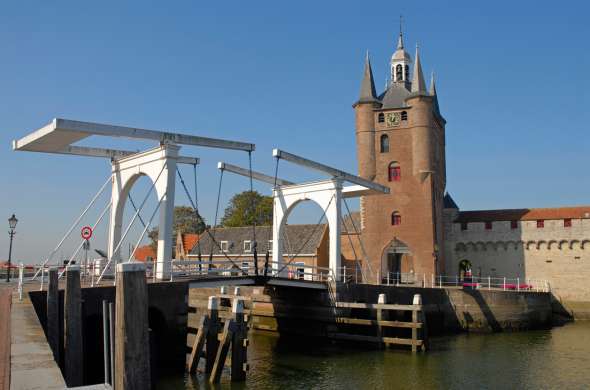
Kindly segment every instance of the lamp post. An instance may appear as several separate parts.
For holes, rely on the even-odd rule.
[[[9,229],[10,242],[9,247],[8,265],[7,269],[6,282],[10,282],[10,281],[11,259],[13,238],[15,234],[15,228],[18,221],[14,214],[8,219],[10,231]]]

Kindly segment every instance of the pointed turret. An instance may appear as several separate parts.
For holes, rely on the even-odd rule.
[[[412,83],[411,88],[411,93],[426,93],[426,88],[423,74],[419,54],[418,44],[416,50],[414,66]]]
[[[376,92],[372,70],[369,57],[369,52],[367,51],[365,59],[365,62],[363,78],[361,84],[360,94],[359,98],[358,103],[363,103],[376,102],[378,101]]]
[[[431,80],[430,84],[429,93],[433,98],[433,109],[436,114],[440,116],[440,114],[437,95],[435,83],[435,75],[433,71],[431,74]]]
[[[437,94],[436,95],[435,79],[435,75],[433,71],[431,74],[431,80],[430,85],[429,92],[431,96],[436,96]]]

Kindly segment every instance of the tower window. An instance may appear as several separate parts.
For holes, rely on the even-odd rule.
[[[537,223],[537,228],[544,228],[544,220],[537,220],[536,225]]]
[[[396,67],[396,81],[402,81],[403,79],[403,68],[401,64],[398,64]]]
[[[385,122],[385,118],[384,113],[379,113],[378,117],[378,121],[379,123],[383,123]]]
[[[405,80],[409,80],[409,65],[405,65]]]
[[[384,134],[385,135],[381,135],[380,142],[380,151],[381,153],[385,153],[389,152],[389,138],[388,136]]]
[[[564,227],[571,227],[572,225],[572,221],[569,217],[568,219],[564,219],[563,223]]]
[[[492,230],[492,222],[488,221],[489,222],[485,222],[485,230]]]
[[[511,221],[510,225],[511,229],[517,229],[518,227],[518,221],[514,220],[512,221]]]
[[[392,182],[393,181],[400,181],[401,179],[401,168],[397,162],[393,162],[389,164],[388,171],[388,181]]]
[[[461,222],[460,226],[462,231],[464,231],[468,230],[468,223],[466,222]]]
[[[394,211],[391,216],[391,225],[396,226],[400,225],[401,223],[401,216],[398,211]]]
[[[408,117],[407,111],[402,111],[401,114],[401,120],[403,121],[407,121]]]

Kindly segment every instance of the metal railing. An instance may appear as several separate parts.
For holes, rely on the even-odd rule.
[[[549,280],[517,277],[467,276],[388,272],[381,276],[381,285],[405,287],[448,288],[462,288],[513,291],[551,292],[551,285]],[[159,280],[171,281],[201,277],[231,277],[256,276],[256,271],[253,261],[205,260],[172,260],[164,263],[154,262],[146,262],[146,277],[155,282]],[[339,268],[336,273],[331,268],[295,263],[283,263],[269,262],[265,274],[264,261],[259,261],[258,274],[296,280],[320,282],[364,283],[361,271],[356,267],[344,266]],[[84,285],[94,286],[103,283],[115,284],[115,263],[102,258],[90,260],[86,266],[81,264],[81,277]],[[46,288],[50,266],[46,264],[25,266],[21,264],[18,268],[18,288],[20,293],[24,284],[35,283],[29,276],[34,275],[39,276],[40,290]],[[65,266],[58,266],[60,272],[65,271]],[[98,279],[102,275],[102,283]]]

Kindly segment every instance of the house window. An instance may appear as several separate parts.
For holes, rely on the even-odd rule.
[[[544,228],[544,220],[538,220],[536,221],[537,227],[538,228]]]
[[[295,269],[295,278],[300,280],[304,280],[305,276],[305,263],[303,262],[296,262],[292,264],[294,264],[296,268]]]
[[[393,181],[400,181],[401,179],[401,168],[397,162],[393,162],[389,164],[388,171],[388,181],[392,182]]]
[[[571,227],[572,225],[572,221],[569,217],[568,219],[564,219],[563,223],[564,227]]]
[[[380,123],[384,123],[385,121],[384,113],[379,113],[378,118],[378,122]]]
[[[229,244],[228,241],[220,241],[220,248],[222,252],[227,252],[229,248]]]
[[[485,230],[492,230],[492,222],[488,221],[489,222],[485,222]]]
[[[403,121],[407,121],[408,117],[407,111],[402,111],[401,114],[401,120]]]
[[[397,226],[401,224],[401,215],[398,213],[400,212],[393,212],[391,216],[391,223],[393,226]]]
[[[243,251],[248,253],[251,252],[252,248],[252,244],[250,240],[245,240],[243,243]]]
[[[385,153],[389,152],[389,138],[388,136],[384,134],[385,135],[381,135],[380,142],[380,151],[381,153]]]
[[[518,221],[513,220],[513,221],[510,222],[510,225],[511,229],[517,229],[518,227]]]
[[[461,222],[461,230],[464,231],[468,230],[468,223],[466,222]]]
[[[241,264],[241,268],[244,273],[247,274],[249,273],[249,263],[247,262],[242,262]]]

